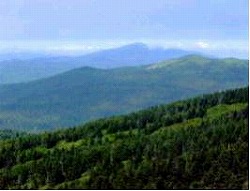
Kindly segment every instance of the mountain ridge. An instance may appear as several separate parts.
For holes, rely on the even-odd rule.
[[[231,57],[229,58],[219,58],[221,59],[216,58],[212,58],[200,55],[190,54],[192,55],[189,55],[177,58],[174,59],[161,61],[157,63],[153,64],[146,65],[147,68],[150,69],[155,69],[161,67],[163,67],[176,64],[186,64],[186,62],[188,62],[192,64],[196,64],[200,65],[204,64],[218,60],[222,61],[225,64],[239,64],[248,65],[248,60],[246,59],[240,59]]]
[[[81,56],[69,57],[54,57],[36,58],[28,60],[16,60],[0,61],[0,84],[8,84],[13,83],[26,82],[38,79],[46,78],[60,73],[68,71],[72,69],[79,68],[85,66],[91,66],[97,68],[109,69],[114,68],[128,66],[136,66],[148,64],[156,62],[161,60],[170,59],[192,53],[194,52],[189,51],[185,51],[180,49],[176,49],[150,48],[144,44],[138,43],[111,49],[99,51],[85,55]]]
[[[224,63],[223,59],[215,59],[208,63],[195,65],[190,62],[181,63],[176,65],[174,64],[169,67],[158,68],[157,70],[149,70],[146,66],[134,67],[127,67],[111,69],[97,69],[89,67],[85,67],[69,71],[49,78],[26,83],[7,85],[0,86],[0,128],[7,128],[33,130],[31,129],[48,130],[63,126],[70,126],[102,117],[123,114],[159,104],[166,103],[177,100],[204,93],[210,93],[216,91],[244,86],[248,84],[248,64],[238,64],[237,60],[229,65]]]

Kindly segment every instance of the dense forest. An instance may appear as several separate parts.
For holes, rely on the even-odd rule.
[[[165,105],[160,105],[126,115],[92,121],[82,126],[34,135],[16,135],[12,138],[6,137],[0,141],[0,189],[7,189],[248,189],[248,163],[249,159],[248,132],[248,88],[240,88],[194,98]]]

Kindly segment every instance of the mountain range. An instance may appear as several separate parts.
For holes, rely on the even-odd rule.
[[[26,82],[39,79],[49,77],[73,69],[81,67],[86,66],[105,69],[110,68],[114,68],[128,66],[136,66],[154,63],[162,60],[171,59],[195,53],[195,52],[176,49],[150,48],[144,44],[140,43],[134,43],[136,44],[127,45],[122,47],[100,51],[85,55],[81,56],[70,57],[64,56],[58,57],[40,56],[37,54],[33,55],[25,54],[9,55],[9,57],[4,57],[8,60],[0,61],[0,84],[6,84],[15,83]]]
[[[248,84],[248,60],[241,60],[232,58],[222,59],[209,58],[195,55],[192,55],[142,66],[124,67],[109,69],[100,69],[89,67],[84,67],[76,69],[45,79],[37,80],[32,82],[0,86],[0,129],[10,129],[34,131],[42,131],[71,126],[95,119],[110,116],[127,113],[156,105],[190,97],[195,95],[244,86]]]

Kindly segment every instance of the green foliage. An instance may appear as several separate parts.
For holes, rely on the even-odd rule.
[[[28,135],[0,141],[0,189],[7,189],[240,189],[248,187],[248,128],[248,87],[199,97],[166,105],[161,105],[127,115],[93,121],[79,127],[70,128],[49,133],[44,133],[36,135]]]
[[[207,114],[208,118],[216,118],[221,115],[223,114],[235,112],[239,111],[243,109],[247,106],[247,103],[237,103],[239,104],[234,104],[230,105],[222,104],[212,107],[207,110]]]
[[[17,137],[27,135],[27,133],[18,131],[11,130],[5,129],[4,130],[0,130],[0,140],[3,140]]]

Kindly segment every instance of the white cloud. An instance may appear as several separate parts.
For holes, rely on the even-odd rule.
[[[147,44],[151,48],[163,47],[164,48],[175,48],[187,50],[200,51],[204,53],[208,53],[212,55],[223,55],[230,57],[239,57],[236,55],[248,55],[248,41],[238,40],[219,41],[203,40],[195,39],[197,40],[185,40],[177,39],[179,40],[157,39],[135,39],[113,40],[89,40],[81,41],[77,40],[69,41],[54,41],[50,40],[44,41],[45,40],[37,41],[7,41],[0,41],[0,53],[9,52],[39,52],[51,54],[62,55],[78,55],[85,54],[106,49],[114,48],[133,43],[137,42],[141,42]]]
[[[209,47],[209,44],[205,42],[201,41],[198,42],[194,45],[198,48],[200,48],[205,49]]]

